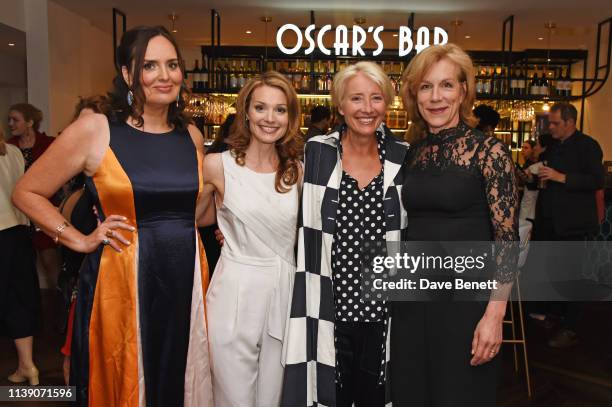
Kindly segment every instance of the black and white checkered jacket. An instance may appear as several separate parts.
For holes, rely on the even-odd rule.
[[[304,183],[299,218],[298,258],[290,314],[285,341],[285,371],[282,407],[332,407],[336,405],[335,398],[336,360],[334,338],[334,323],[335,315],[332,279],[331,253],[336,221],[339,189],[342,176],[342,169],[338,147],[340,135],[339,130],[326,135],[312,137],[306,144],[304,163]],[[400,241],[402,229],[407,226],[407,215],[400,200],[404,173],[400,170],[409,146],[395,137],[387,128],[382,125],[376,131],[385,131],[384,194],[384,208],[386,219],[386,241]],[[389,361],[388,331],[385,348],[385,361]],[[383,363],[382,372],[386,370]]]

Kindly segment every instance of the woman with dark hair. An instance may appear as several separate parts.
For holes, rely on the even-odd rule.
[[[30,104],[26,103],[13,104],[9,109],[8,118],[8,126],[12,137],[8,139],[8,143],[17,146],[22,152],[25,162],[25,170],[27,171],[30,167],[47,149],[56,138],[48,136],[43,132],[40,132],[40,125],[43,119],[42,111]],[[55,284],[60,270],[61,261],[59,253],[51,238],[41,231],[37,230],[32,234],[32,241],[40,262],[52,284]],[[61,201],[61,196],[54,191],[54,196],[51,201],[57,206]]]
[[[535,150],[536,144],[535,140],[530,139],[524,141],[520,152],[523,159],[523,163],[521,169],[525,170],[531,165],[537,162],[537,156]]]
[[[516,251],[512,249],[518,238],[518,206],[514,167],[509,151],[502,142],[474,128],[477,123],[472,111],[475,94],[474,68],[470,58],[458,45],[446,44],[427,48],[412,59],[403,75],[401,96],[412,124],[411,133],[414,143],[405,164],[402,200],[409,219],[403,240],[419,242],[456,242],[496,241],[496,254],[492,261],[496,273],[490,277],[498,282],[498,290],[473,298],[461,290],[428,292],[429,302],[406,301],[393,303],[393,321],[391,329],[391,347],[393,358],[391,369],[392,397],[394,405],[422,407],[429,406],[495,406],[501,359],[502,329],[508,295],[516,275]],[[440,277],[455,287],[453,273]]]
[[[184,115],[186,90],[183,86],[184,70],[179,50],[171,34],[164,27],[137,27],[125,33],[117,50],[118,72],[113,85],[111,115],[91,114],[81,117],[68,127],[18,184],[13,195],[14,202],[58,242],[75,251],[88,254],[81,266],[72,345],[71,385],[77,385],[77,404],[96,406],[142,405],[150,406],[212,406],[212,397],[209,367],[204,295],[208,284],[207,264],[196,228],[207,212],[199,197],[202,186],[203,137]],[[93,196],[99,219],[96,229],[86,236],[77,230],[47,200],[52,192],[80,172],[86,172],[86,191]]]
[[[285,337],[285,325],[295,264],[294,254],[301,176],[299,122],[299,103],[293,87],[280,73],[270,71],[250,80],[238,94],[236,118],[227,143],[230,149],[222,153],[207,154],[204,163],[204,181],[203,198],[216,203],[218,224],[224,236],[224,243],[207,296],[207,303],[214,401],[215,407],[251,406],[274,407],[280,404],[283,373],[282,351]]]

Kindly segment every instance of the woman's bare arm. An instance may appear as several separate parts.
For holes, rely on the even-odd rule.
[[[48,235],[53,237],[57,236],[57,228],[63,225],[66,221],[49,199],[64,183],[83,171],[88,174],[93,174],[99,165],[108,146],[109,134],[108,124],[106,116],[96,114],[84,117],[71,124],[33,165],[20,180],[17,184],[12,196],[14,204]],[[93,251],[105,237],[103,233],[108,229],[115,229],[134,230],[122,220],[122,215],[108,215],[103,231],[98,230],[87,237],[74,228],[68,227],[61,233],[60,242],[74,251],[87,253]],[[128,241],[117,233],[116,239],[125,244]],[[121,249],[114,240],[111,245],[117,250]]]

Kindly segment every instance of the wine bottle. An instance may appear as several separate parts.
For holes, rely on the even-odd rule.
[[[240,71],[238,77],[238,87],[240,88],[244,87],[244,86],[246,82],[245,75],[244,60],[240,60]]]
[[[540,90],[539,87],[539,80],[537,72],[537,70],[534,70],[530,85],[530,94],[533,95],[539,95]]]
[[[237,89],[238,87],[238,78],[236,73],[236,69],[235,60],[232,60],[232,64],[229,79],[229,88],[233,90]]]
[[[202,67],[200,70],[200,83],[201,89],[205,89],[210,87],[209,75],[208,62],[208,56],[204,55],[202,63]]]
[[[517,82],[516,69],[511,69],[510,72],[510,95],[515,96],[518,94],[517,88]]]
[[[571,97],[572,95],[572,83],[570,73],[570,68],[566,69],[566,74],[564,82],[565,83],[564,87],[565,91],[564,97]]]
[[[542,77],[540,83],[540,95],[547,96],[549,95],[549,90],[550,92],[549,86],[549,82],[547,77],[546,70],[543,70],[542,75]]]
[[[501,67],[501,73],[499,78],[500,84],[500,91],[501,95],[507,95],[510,93],[508,89],[508,81],[507,72],[505,67]]]

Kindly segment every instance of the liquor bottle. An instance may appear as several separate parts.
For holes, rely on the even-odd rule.
[[[494,66],[491,71],[491,77],[490,75],[491,81],[491,94],[494,95],[498,95],[499,93],[499,83],[497,73],[497,65],[494,65]]]
[[[244,87],[245,83],[246,83],[245,72],[244,64],[244,60],[240,60],[240,71],[238,75],[238,87],[240,88]]]
[[[205,89],[210,87],[209,75],[208,64],[208,57],[205,55],[203,58],[202,64],[202,68],[200,70],[200,81],[201,89]]]
[[[518,87],[517,70],[515,69],[511,69],[510,72],[511,72],[510,77],[510,95],[515,96],[519,95],[518,94]]]
[[[508,87],[508,82],[507,71],[505,67],[501,67],[501,73],[499,78],[500,84],[500,91],[501,95],[509,95],[510,93]]]
[[[216,60],[214,63],[214,86],[217,90],[222,88],[222,74],[220,60]]]
[[[546,70],[543,70],[542,75],[542,77],[540,81],[540,95],[547,96],[549,95],[549,90],[550,92],[549,86],[549,82],[547,77]]]
[[[310,89],[310,74],[307,69],[302,73],[301,84],[301,89],[304,91],[309,91]]]
[[[483,71],[484,76],[483,81],[483,94],[488,95],[492,94],[491,93],[492,87],[491,77],[489,75],[489,68],[485,67]]]
[[[567,70],[566,68],[566,74],[564,80],[564,96],[567,97],[571,97],[572,95],[572,84],[569,67]]]
[[[196,59],[195,62],[194,68],[192,74],[193,87],[192,88],[193,92],[196,93],[201,92],[202,87],[201,84],[201,75],[199,65],[199,60]]]
[[[517,84],[518,94],[520,96],[522,96],[526,94],[526,87],[527,83],[526,78],[526,73],[523,69],[519,69],[518,74]]]
[[[533,76],[530,85],[530,95],[539,95],[540,93],[540,83],[537,71],[537,66],[535,71],[534,69],[534,71]]]
[[[236,69],[235,60],[233,60],[229,77],[229,88],[233,90],[237,89],[238,87],[238,78],[236,74]]]

